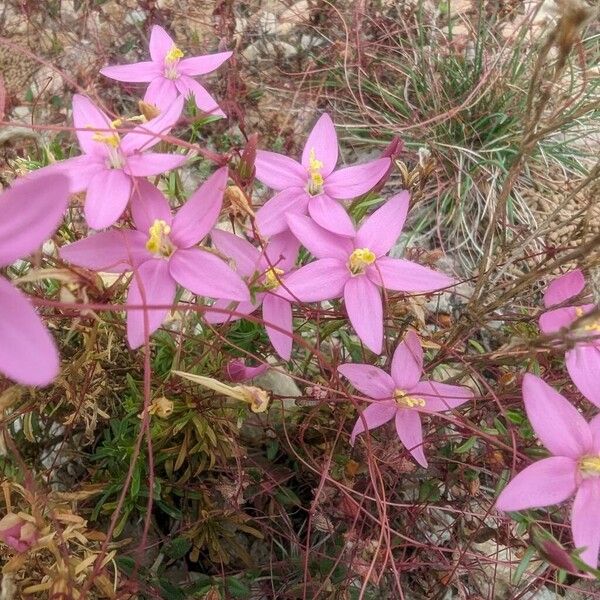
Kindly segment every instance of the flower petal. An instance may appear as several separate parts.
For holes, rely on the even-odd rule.
[[[129,201],[132,189],[132,179],[121,170],[117,169],[108,169],[98,173],[91,178],[88,186],[84,208],[85,219],[90,227],[94,229],[104,229],[114,224],[123,213]]]
[[[595,477],[584,480],[576,494],[571,514],[573,540],[577,549],[586,548],[581,554],[581,559],[593,568],[597,568],[600,548],[600,478]]]
[[[189,249],[178,250],[172,255],[169,265],[171,275],[180,285],[195,294],[215,298],[224,298],[232,300],[249,301],[250,295],[246,285],[237,273],[232,270],[223,260],[205,250],[197,248],[187,248]]]
[[[71,158],[51,164],[45,167],[30,172],[24,177],[18,179],[13,182],[13,187],[24,182],[47,177],[49,175],[63,175],[69,179],[69,193],[76,193],[84,191],[88,188],[89,181],[97,172],[105,170],[104,159],[95,155],[84,155]]]
[[[564,328],[569,328],[578,317],[576,313],[576,307],[564,307],[547,311],[540,316],[539,321],[540,330],[547,335],[558,332]]]
[[[182,74],[176,81],[176,86],[180,93],[185,97],[192,95],[198,109],[207,114],[225,117],[226,115],[212,96],[202,85],[192,78]]]
[[[49,384],[59,372],[59,358],[55,344],[51,336],[27,298],[6,280],[0,276],[0,340],[0,372],[15,381],[24,385],[44,386]]]
[[[553,456],[535,462],[516,475],[503,490],[496,501],[496,509],[506,512],[510,512],[555,505],[569,498],[576,490],[577,463],[574,459],[562,456]]]
[[[310,167],[311,152],[313,152],[315,159],[322,162],[323,166],[321,170],[322,177],[326,177],[331,174],[337,164],[338,156],[338,139],[332,119],[327,113],[324,113],[315,124],[308,137],[302,155],[302,165],[308,171]]]
[[[416,333],[412,331],[408,331],[403,341],[399,344],[394,353],[391,368],[391,374],[394,380],[396,387],[406,391],[412,389],[419,381],[423,372],[423,352],[420,340]]]
[[[353,246],[351,240],[346,237],[339,236],[325,229],[320,226],[307,216],[295,214],[288,214],[287,219],[289,228],[296,238],[317,258],[335,258],[341,261],[346,262],[353,250]]]
[[[341,261],[331,258],[317,260],[302,267],[284,279],[284,284],[277,289],[277,294],[291,301],[313,302],[338,298],[343,294],[344,286],[349,277],[348,269]]]
[[[447,384],[429,380],[423,380],[418,383],[409,390],[411,396],[415,396],[424,399],[426,403],[424,408],[428,411],[439,412],[451,410],[459,406],[473,398],[473,393],[468,387]]]
[[[392,247],[399,237],[405,222],[409,204],[409,194],[406,190],[390,199],[368,217],[357,231],[355,242],[356,248],[368,248],[379,257],[385,255]]]
[[[181,59],[177,67],[179,73],[183,75],[191,76],[191,77],[210,73],[218,68],[232,56],[233,52],[229,51],[211,54]]]
[[[364,276],[356,276],[348,280],[344,288],[344,298],[346,309],[351,323],[362,342],[374,353],[380,354],[382,350],[383,334],[383,311],[381,293],[377,286]]]
[[[585,286],[585,278],[580,268],[575,270],[560,276],[553,280],[548,286],[544,295],[544,304],[546,308],[560,304],[582,292]]]
[[[244,277],[250,277],[257,271],[260,253],[251,243],[237,235],[218,229],[213,229],[210,234],[213,244],[225,257],[233,259],[235,265],[234,267],[237,272]]]
[[[62,247],[59,252],[62,260],[74,265],[92,270],[117,273],[128,271],[152,257],[145,247],[147,237],[142,232],[131,230],[111,230],[91,235],[74,243]]]
[[[576,344],[574,348],[568,351],[565,356],[565,362],[569,375],[581,393],[591,402],[600,408],[600,349],[598,345],[584,344]]]
[[[333,198],[338,199],[350,199],[360,196],[369,191],[379,182],[386,173],[390,164],[390,158],[381,158],[366,163],[345,168],[336,171],[330,174],[325,180],[324,189],[327,194]]]
[[[529,420],[540,440],[553,455],[578,458],[590,451],[592,444],[592,435],[588,424],[580,413],[561,395],[537,376],[528,373],[524,377],[522,386],[524,403]]]
[[[264,205],[260,207],[256,213],[256,223],[260,233],[265,236],[272,236],[287,231],[288,227],[286,219],[286,214],[306,214],[309,199],[308,195],[303,188],[295,187],[291,187],[281,191],[268,200]]]
[[[223,197],[227,181],[228,173],[227,167],[223,167],[214,172],[192,195],[178,211],[173,220],[172,238],[179,247],[191,247],[207,236],[215,224],[220,213],[223,201]]]
[[[293,328],[292,307],[289,301],[271,293],[266,293],[263,299],[263,317],[267,334],[277,354],[285,361],[289,361],[291,356],[293,337],[292,338]],[[269,323],[275,325],[289,333],[289,335],[273,328],[269,326]]]
[[[256,156],[255,164],[256,178],[266,186],[278,191],[291,187],[299,187],[304,189],[308,182],[308,175],[302,165],[296,161],[286,156],[276,153],[262,150],[258,150]]]
[[[310,198],[308,204],[308,211],[313,220],[323,228],[335,234],[348,237],[354,237],[355,233],[353,222],[343,206],[337,201],[329,197],[324,193]]]
[[[350,381],[354,388],[366,396],[372,398],[379,400],[386,399],[392,399],[395,387],[395,383],[391,376],[381,369],[375,366],[367,364],[348,363],[338,366],[337,370]]]
[[[105,134],[110,134],[111,129],[111,119],[102,111],[87,97],[79,94],[75,94],[72,101],[73,119],[75,131],[80,147],[84,153],[94,155],[106,156],[106,148],[104,144],[93,140],[96,133]]]
[[[66,210],[69,199],[69,181],[66,176],[58,173],[30,179],[24,179],[0,194],[0,266],[10,265],[16,260],[28,256],[37,249],[54,234]]]
[[[158,63],[163,64],[167,54],[175,45],[174,41],[164,29],[160,26],[154,25],[151,31],[149,45],[149,49],[152,60]]]
[[[300,246],[300,242],[289,230],[271,237],[265,249],[265,263],[269,266],[275,267],[287,272],[294,267],[297,259]]]
[[[172,304],[176,294],[176,285],[169,273],[169,262],[161,259],[150,259],[140,265],[133,275],[130,284],[127,300],[127,305],[137,305],[156,306]],[[144,344],[146,326],[145,317],[147,313],[147,335],[149,336],[160,327],[169,311],[169,308],[127,309],[127,335],[130,348],[134,349]]]
[[[154,224],[155,220],[163,220],[167,225],[171,225],[172,221],[171,209],[168,201],[162,192],[155,186],[144,179],[135,180],[131,200],[131,210],[134,223],[137,230],[148,235],[150,227]]]
[[[121,65],[108,66],[100,70],[101,74],[112,79],[123,82],[139,83],[152,81],[156,77],[162,75],[161,71],[153,61],[145,61],[136,63]]]
[[[396,429],[399,439],[417,462],[423,467],[427,467],[428,463],[424,453],[423,442],[423,437],[421,420],[418,411],[406,409],[397,411],[395,421]]]
[[[364,409],[355,424],[351,434],[350,441],[351,445],[354,445],[357,435],[363,433],[366,429],[371,430],[377,428],[393,419],[398,409],[394,402],[374,402]]]
[[[253,313],[261,304],[259,295],[256,303],[248,302],[241,302],[224,299],[218,299],[210,306],[220,309],[234,311],[246,315]],[[232,322],[238,320],[243,317],[237,315],[229,314],[222,312],[218,312],[207,309],[203,315],[207,322],[213,324],[220,324]]]
[[[144,102],[154,105],[162,111],[168,110],[168,109],[176,100],[179,95],[175,82],[160,75],[151,81],[147,88],[143,98]]]
[[[157,153],[147,152],[148,153],[129,155],[127,158],[127,164],[126,169],[129,174],[136,177],[145,177],[158,175],[179,167],[186,162],[188,157],[184,155],[176,154]]]
[[[378,285],[390,290],[411,293],[429,293],[441,290],[457,283],[451,277],[429,268],[405,259],[397,259],[383,256],[378,258],[374,264],[368,268],[367,273],[369,279]]]
[[[593,442],[593,452],[600,455],[600,414],[598,414],[590,420],[589,425],[591,432],[592,430]]]

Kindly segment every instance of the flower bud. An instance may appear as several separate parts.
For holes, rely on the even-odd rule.
[[[255,367],[246,366],[245,362],[241,359],[237,358],[229,360],[225,368],[225,374],[230,381],[237,382],[246,381],[257,377],[268,370],[269,366],[267,363],[263,363]]]
[[[38,537],[38,532],[35,524],[27,520],[15,513],[10,512],[3,517],[0,521],[0,539],[7,545],[16,551],[22,553],[27,551],[36,544]]]

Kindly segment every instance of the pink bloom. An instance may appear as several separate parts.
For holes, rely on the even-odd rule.
[[[216,229],[211,234],[213,244],[224,255],[234,260],[237,272],[245,278],[254,294],[253,301],[243,303],[232,309],[243,314],[252,314],[262,303],[262,314],[267,334],[277,353],[285,360],[290,360],[293,338],[292,309],[289,299],[282,297],[280,280],[294,267],[299,248],[299,242],[288,232],[272,237],[262,253],[247,241],[233,234]],[[206,310],[205,317],[210,323],[219,323],[235,320],[236,317],[221,313],[212,313]],[[219,308],[227,308],[231,303],[219,300],[215,305]],[[270,323],[289,333],[284,333],[269,326]]]
[[[14,186],[0,195],[0,267],[7,267],[38,249],[41,244],[53,235],[67,207],[69,198],[69,181],[64,175],[48,175],[31,180],[23,179],[15,181]],[[24,385],[48,385],[58,373],[59,359],[54,341],[27,298],[4,278],[0,277],[0,373]]]
[[[169,154],[145,152],[160,141],[159,135],[166,135],[174,125],[179,117],[183,100],[180,100],[159,116],[137,127],[121,138],[115,129],[118,122],[113,122],[85,96],[75,95],[73,99],[73,118],[77,136],[83,155],[59,162],[29,174],[27,178],[37,178],[49,172],[62,172],[70,177],[72,193],[86,191],[85,216],[90,228],[103,229],[115,223],[125,210],[133,190],[135,178],[157,175],[179,166],[188,158],[180,154]]]
[[[237,358],[228,361],[225,370],[226,375],[230,381],[237,382],[247,381],[248,380],[253,379],[266,372],[269,368],[269,364],[265,362],[255,367],[250,367],[245,364],[244,360]]]
[[[555,279],[548,287],[544,296],[544,306],[551,309],[541,315],[539,322],[540,328],[544,334],[554,334],[562,330],[568,331],[569,340],[575,341],[574,347],[566,352],[565,361],[567,369],[572,380],[585,397],[600,408],[600,386],[598,382],[600,378],[600,318],[580,319],[587,314],[597,309],[596,305],[588,303],[577,306],[569,306],[558,308],[552,308],[581,293],[585,286],[585,281],[582,271],[577,269]],[[574,329],[573,322],[581,320]]]
[[[247,287],[238,275],[223,261],[212,253],[195,246],[211,231],[219,215],[227,179],[227,168],[221,168],[212,175],[173,216],[167,200],[159,190],[146,181],[140,181],[138,192],[133,196],[131,208],[136,230],[114,230],[96,234],[62,248],[61,257],[69,262],[89,269],[112,272],[134,271],[129,288],[127,305],[171,305],[175,297],[177,284],[197,295],[247,302],[250,297]],[[144,314],[148,319],[148,335],[158,329],[169,312],[169,308],[129,309],[127,320],[128,343],[132,349],[144,344]]]
[[[336,234],[350,237],[354,235],[354,225],[340,201],[358,197],[372,189],[386,173],[391,163],[388,157],[334,171],[338,158],[338,141],[333,123],[329,115],[325,113],[319,119],[309,135],[303,151],[301,163],[283,155],[267,151],[258,151],[255,163],[256,178],[266,185],[279,192],[257,211],[256,220],[261,233],[267,237],[287,230],[286,215],[292,213],[310,215],[312,219],[322,227]]]
[[[22,553],[27,551],[36,544],[39,536],[35,524],[14,513],[7,513],[0,521],[0,540],[17,552]]]
[[[224,62],[231,57],[232,52],[228,52],[185,58],[183,52],[176,46],[174,41],[161,26],[154,25],[151,32],[149,47],[151,60],[132,64],[106,67],[99,72],[108,77],[123,82],[150,82],[143,100],[155,105],[163,110],[169,107],[178,96],[186,97],[192,94],[198,108],[204,112],[221,116],[226,116],[211,95],[192,77],[209,73],[217,69]]]
[[[600,414],[587,423],[580,413],[561,395],[539,378],[531,374],[526,374],[523,381],[523,397],[528,418],[540,440],[552,455],[530,465],[514,477],[501,493],[496,503],[498,510],[509,512],[554,505],[566,500],[575,494],[571,517],[573,539],[576,547],[585,549],[580,556],[586,563],[595,568],[598,562],[598,554],[600,547]]]
[[[423,369],[423,352],[418,336],[409,330],[403,342],[398,345],[392,360],[391,375],[374,366],[366,364],[345,364],[338,367],[338,371],[347,378],[358,391],[374,400],[361,414],[354,427],[351,436],[351,444],[354,445],[356,436],[365,431],[376,428],[394,419],[397,433],[400,440],[420,465],[427,467],[427,462],[423,450],[423,439],[421,419],[418,411],[439,412],[453,409],[474,397],[471,391],[465,387],[446,384],[428,380],[421,380]]]
[[[317,259],[291,274],[285,281],[291,298],[304,302],[313,302],[338,298],[343,296],[349,319],[361,340],[375,353],[381,353],[383,337],[383,308],[380,288],[413,293],[433,292],[454,284],[450,277],[408,260],[391,258],[386,255],[397,239],[405,222],[409,199],[408,192],[402,192],[392,198],[368,217],[351,238],[338,236],[322,228],[309,218],[295,214],[288,215],[288,221],[291,231]]]

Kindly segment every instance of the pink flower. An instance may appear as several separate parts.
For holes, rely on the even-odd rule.
[[[327,230],[340,235],[354,236],[354,227],[349,216],[339,200],[345,200],[357,197],[371,190],[385,175],[391,163],[390,158],[384,158],[334,171],[338,158],[338,142],[333,123],[329,115],[325,113],[319,119],[309,135],[303,151],[301,163],[283,155],[267,151],[258,151],[255,163],[256,177],[264,184],[279,192],[256,212],[256,221],[261,233],[267,237],[287,230],[286,215],[291,213],[302,214],[308,213],[314,221]]]
[[[143,100],[155,105],[163,110],[169,107],[178,96],[186,97],[192,94],[198,108],[204,112],[221,116],[226,116],[211,95],[192,77],[209,73],[215,70],[231,57],[232,52],[225,52],[208,55],[184,58],[184,54],[176,45],[174,41],[161,26],[154,25],[151,31],[149,49],[152,60],[133,64],[104,67],[100,72],[107,77],[124,82],[150,82]]]
[[[295,214],[288,215],[288,221],[291,231],[317,259],[291,274],[286,280],[286,288],[289,292],[289,298],[305,302],[313,302],[343,297],[349,318],[357,334],[367,347],[376,353],[381,353],[383,337],[383,306],[380,288],[413,293],[433,292],[452,285],[454,281],[448,276],[407,260],[390,258],[386,255],[397,239],[405,222],[409,199],[408,192],[402,192],[392,198],[368,217],[351,238],[338,236],[322,228],[309,218]]]
[[[157,117],[137,127],[121,138],[115,129],[118,122],[113,122],[85,96],[75,95],[73,99],[73,118],[77,136],[83,155],[59,162],[29,174],[27,178],[37,178],[49,172],[62,172],[70,177],[72,193],[86,191],[85,216],[90,228],[103,229],[115,223],[125,210],[130,198],[136,177],[154,176],[179,166],[188,159],[180,154],[169,154],[145,152],[160,141],[159,135],[167,134],[175,124],[181,112],[182,99],[175,103],[166,111]]]
[[[245,364],[244,360],[237,358],[228,361],[225,369],[225,373],[229,380],[233,382],[241,382],[253,379],[266,372],[269,368],[269,364],[265,362],[255,367],[250,367]]]
[[[577,306],[568,306],[549,310],[541,315],[539,320],[540,328],[544,334],[554,334],[563,330],[567,331],[569,340],[575,341],[574,347],[566,352],[565,361],[567,369],[572,380],[585,397],[600,408],[600,386],[598,382],[600,378],[600,318],[581,319],[587,314],[598,308],[595,304],[588,303]],[[555,279],[548,287],[544,296],[544,304],[546,308],[552,308],[581,293],[585,286],[585,279],[581,270],[577,269]],[[581,320],[576,327],[572,327],[574,322]]]
[[[250,297],[247,287],[238,275],[223,261],[212,253],[195,246],[209,233],[219,216],[227,179],[227,168],[221,168],[212,175],[173,216],[167,200],[159,190],[146,181],[140,181],[138,192],[133,196],[131,209],[136,230],[114,230],[96,234],[62,248],[61,257],[70,263],[94,270],[113,272],[134,271],[129,288],[127,305],[171,305],[175,297],[177,284],[198,295],[248,302]],[[129,309],[127,320],[128,343],[132,349],[144,344],[144,314],[147,313],[149,334],[159,328],[170,308],[149,309]]]
[[[398,345],[392,360],[391,375],[376,367],[368,364],[345,364],[338,367],[338,371],[347,378],[357,390],[374,400],[362,413],[354,426],[351,436],[351,444],[354,445],[356,436],[368,429],[374,429],[394,419],[397,433],[400,440],[420,465],[427,467],[427,462],[423,449],[423,439],[421,419],[418,411],[439,412],[453,409],[472,398],[473,394],[469,388],[420,379],[423,372],[423,352],[418,336],[409,330],[403,342]]]
[[[586,563],[596,568],[600,546],[600,414],[587,423],[580,413],[561,395],[539,378],[531,374],[526,374],[523,381],[523,397],[528,418],[540,440],[552,455],[530,465],[514,477],[501,493],[496,503],[496,509],[509,512],[554,505],[566,500],[575,494],[571,517],[573,539],[576,547],[585,549],[580,556]]]
[[[294,266],[299,251],[299,242],[288,232],[273,237],[266,246],[264,252],[260,252],[247,241],[233,234],[215,228],[211,234],[213,244],[224,255],[234,260],[237,272],[245,278],[254,294],[253,301],[238,305],[234,310],[244,314],[252,314],[262,303],[262,313],[267,334],[277,353],[286,361],[290,360],[293,338],[292,308],[289,299],[282,297],[280,283],[284,277]],[[205,317],[210,323],[219,323],[235,320],[236,317],[221,313],[212,313],[206,310]],[[231,304],[226,301],[219,301],[214,305],[219,308],[226,308]],[[284,333],[269,326],[270,323],[289,333]]]
[[[27,551],[36,544],[39,536],[35,524],[14,513],[8,512],[0,521],[0,540],[17,552],[22,553]]]
[[[14,186],[0,195],[0,267],[7,267],[38,249],[41,244],[53,235],[66,209],[69,198],[69,181],[64,175],[48,175],[32,180],[21,179],[15,182]],[[4,278],[0,277],[0,373],[24,385],[48,385],[58,373],[59,359],[54,341],[27,298]]]

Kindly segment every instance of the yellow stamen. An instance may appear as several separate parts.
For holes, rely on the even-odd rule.
[[[120,143],[120,139],[117,133],[109,134],[97,132],[92,135],[92,140],[101,143],[105,143],[113,148],[117,148]]]
[[[394,399],[396,403],[399,407],[406,408],[425,407],[426,404],[424,399],[408,395],[407,392],[401,389],[395,389],[393,395]]]
[[[600,332],[600,320],[593,320],[589,322],[584,322],[578,325],[577,329],[581,331]],[[575,307],[575,313],[577,318],[581,318],[586,314],[581,307]]]
[[[316,195],[322,192],[322,188],[324,181],[321,171],[324,162],[317,160],[315,150],[311,148],[309,155],[309,178],[310,176],[308,190],[311,195]]]
[[[588,456],[581,459],[579,465],[582,476],[596,476],[600,475],[600,456]]]
[[[168,236],[171,231],[171,227],[163,220],[156,219],[153,224],[149,229],[149,237],[146,243],[146,248],[152,253],[164,257],[168,257],[173,253],[174,248]]]
[[[374,263],[376,259],[376,255],[372,251],[367,248],[360,248],[353,251],[348,260],[348,268],[353,275],[363,274],[368,266]]]
[[[271,290],[279,287],[280,283],[281,276],[284,274],[284,270],[274,267],[267,269],[264,275],[264,282],[262,287],[267,290]]]
[[[179,59],[181,59],[184,55],[184,54],[178,47],[174,45],[169,51],[166,55],[165,59],[169,62],[174,62]]]

